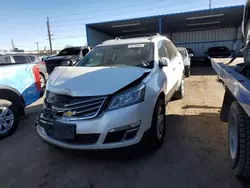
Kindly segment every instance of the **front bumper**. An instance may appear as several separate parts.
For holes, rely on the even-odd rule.
[[[68,141],[57,139],[52,136],[50,136],[41,123],[42,120],[39,115],[37,122],[37,131],[42,139],[54,145],[65,148],[70,149],[108,149],[119,148],[128,146],[136,144],[142,139],[144,132],[150,128],[152,118],[153,110],[154,109],[149,103],[143,102],[142,103],[127,107],[111,111],[105,112],[100,116],[93,119],[84,120],[78,121],[64,121],[60,120],[60,122],[67,124],[75,124],[75,136],[79,138],[77,144],[74,140]],[[81,139],[87,137],[92,141],[86,143],[85,141],[81,143]],[[131,124],[136,124],[136,127],[126,127]]]

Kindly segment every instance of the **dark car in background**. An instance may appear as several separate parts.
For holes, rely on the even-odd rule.
[[[74,65],[84,57],[91,49],[91,48],[87,46],[85,47],[72,47],[66,48],[59,52],[56,56],[50,57],[44,60],[45,64],[46,64],[47,70],[49,74],[53,71],[55,67],[60,66],[70,66]]]
[[[0,57],[0,64],[20,64],[32,63],[36,64],[36,67],[39,68],[40,79],[41,87],[42,88],[44,88],[46,85],[46,81],[48,77],[48,75],[45,63],[41,61],[41,60],[38,56],[29,54],[17,53],[13,53],[8,54],[5,54],[1,56]]]
[[[215,46],[217,47],[212,47],[208,48],[207,52],[203,52],[206,54],[205,58],[205,62],[210,65],[211,63],[211,59],[214,58],[231,58],[233,54],[231,52],[227,47],[223,46]]]
[[[190,48],[186,48],[187,51],[189,55],[192,54],[194,55],[192,56],[195,56],[194,51]]]
[[[217,47],[213,47],[209,48],[207,52],[206,53],[208,57],[215,58],[228,58],[232,56],[232,53],[231,52],[227,47],[223,46],[219,46]]]

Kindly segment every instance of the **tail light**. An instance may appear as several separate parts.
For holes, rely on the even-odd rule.
[[[33,66],[32,69],[33,74],[35,81],[36,89],[37,91],[41,91],[41,87],[40,78],[39,68],[35,66]]]
[[[42,60],[42,64],[46,65],[47,64],[43,61]]]

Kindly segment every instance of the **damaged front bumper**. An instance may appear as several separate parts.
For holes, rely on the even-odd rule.
[[[70,149],[108,149],[124,147],[131,145],[137,144],[142,138],[144,132],[150,128],[151,120],[152,116],[150,111],[147,109],[151,109],[144,103],[140,103],[135,105],[111,111],[105,112],[100,115],[92,119],[79,120],[71,121],[67,121],[67,119],[52,119],[44,117],[44,111],[41,112],[36,120],[37,131],[42,139],[54,145],[65,148]]]

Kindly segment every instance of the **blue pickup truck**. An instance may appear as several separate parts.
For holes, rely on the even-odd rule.
[[[16,129],[19,123],[20,116],[25,116],[25,107],[34,102],[40,98],[41,89],[39,73],[39,70],[35,64],[13,64],[15,65],[7,64],[0,64],[0,140],[12,134]]]

